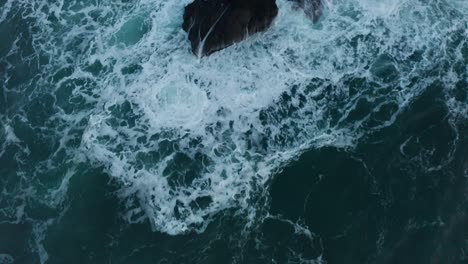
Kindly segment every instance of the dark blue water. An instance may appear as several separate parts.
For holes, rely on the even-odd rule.
[[[316,25],[287,1],[277,1],[281,12],[270,30],[201,60],[192,55],[189,42],[181,28],[183,7],[190,1],[91,1],[46,1],[0,0],[0,264],[13,263],[468,263],[468,4],[465,0],[405,1],[325,0],[323,17]]]

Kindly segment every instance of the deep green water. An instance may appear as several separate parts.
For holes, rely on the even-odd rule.
[[[190,1],[131,0],[127,1],[80,1],[0,0],[0,263],[380,263],[468,263],[468,2],[461,0],[391,0],[387,1],[347,0],[326,1],[324,15],[318,24],[313,24],[287,1],[277,1],[281,12],[270,30],[202,60],[192,55],[184,32],[180,28],[183,7]]]

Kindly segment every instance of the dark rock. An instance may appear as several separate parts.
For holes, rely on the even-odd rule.
[[[191,42],[192,50],[198,56],[204,56],[225,48],[244,39],[249,35],[266,30],[271,24],[278,12],[278,9],[275,0],[196,0],[185,7],[183,29],[188,33],[188,37]]]
[[[321,9],[322,4],[322,0],[289,0],[295,2],[303,9],[305,13],[314,23],[318,21],[322,13],[322,7]]]

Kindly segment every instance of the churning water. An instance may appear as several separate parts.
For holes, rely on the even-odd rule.
[[[468,2],[464,0],[325,0],[322,19],[315,25],[289,1],[278,0],[279,15],[269,30],[203,59],[192,55],[186,33],[181,29],[183,9],[191,0],[173,1],[151,0],[86,0],[80,1],[46,0],[0,0],[0,263],[288,263],[454,263],[465,260],[468,253],[467,187],[468,163]]]

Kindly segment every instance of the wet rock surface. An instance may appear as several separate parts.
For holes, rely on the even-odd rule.
[[[188,33],[188,37],[191,43],[192,51],[199,57],[205,56],[241,41],[250,35],[258,32],[265,31],[272,23],[278,12],[278,8],[274,0],[196,0],[185,7],[184,16],[183,29]]]

